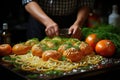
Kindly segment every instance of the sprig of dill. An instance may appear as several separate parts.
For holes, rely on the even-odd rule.
[[[116,52],[114,56],[116,57],[120,57],[120,31],[119,33],[120,29],[119,27],[114,27],[110,25],[104,24],[100,24],[102,25],[97,25],[97,26],[93,28],[83,27],[82,30],[82,37],[83,35],[82,40],[86,40],[84,39],[90,34],[95,33],[99,39],[109,39],[110,40],[115,44],[116,48]]]

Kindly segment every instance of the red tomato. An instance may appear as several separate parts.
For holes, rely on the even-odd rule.
[[[94,50],[97,42],[100,40],[98,39],[96,34],[91,34],[86,37],[85,42],[87,42],[93,49]]]
[[[32,54],[35,56],[43,57],[42,56],[43,51],[40,44],[34,44],[31,49]]]
[[[61,53],[57,52],[59,51],[53,50],[47,50],[43,52],[42,57],[43,60],[46,61],[50,58],[57,60],[58,60],[62,57]]]
[[[107,39],[103,40],[100,40],[96,45],[95,49],[96,53],[102,56],[107,57],[111,57],[115,52],[115,44],[110,40],[105,40]]]
[[[15,44],[12,48],[12,52],[13,54],[22,55],[27,53],[31,48],[31,47],[26,45],[23,43],[19,43]]]
[[[0,56],[6,56],[11,54],[12,48],[10,44],[1,44],[0,47]]]

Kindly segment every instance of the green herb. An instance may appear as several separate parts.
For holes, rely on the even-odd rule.
[[[26,76],[29,78],[36,78],[36,80],[39,75],[40,74],[38,74],[30,74]]]
[[[62,56],[60,60],[60,61],[64,61],[68,59],[64,56]]]
[[[86,37],[90,34],[91,34],[95,33],[99,39],[109,39],[110,40],[115,44],[116,48],[116,52],[114,56],[116,57],[120,57],[120,31],[119,33],[120,29],[119,27],[114,27],[110,25],[100,24],[102,25],[98,25],[94,28],[83,27],[82,32],[82,37],[83,35],[82,40],[84,41]]]
[[[62,75],[64,73],[62,71],[58,70],[52,70],[45,72],[45,74],[50,75]]]

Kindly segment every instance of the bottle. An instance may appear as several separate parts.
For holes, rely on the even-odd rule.
[[[112,8],[112,13],[109,15],[108,20],[108,24],[109,24],[116,27],[119,26],[120,26],[120,15],[118,13],[118,9],[117,5],[113,5]]]
[[[10,44],[11,42],[11,35],[8,29],[8,24],[7,23],[3,23],[2,38],[2,43],[6,43]]]

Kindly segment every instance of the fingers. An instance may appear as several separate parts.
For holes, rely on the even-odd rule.
[[[55,36],[58,36],[59,35],[59,31],[58,27],[56,28],[55,29]]]
[[[81,37],[81,30],[77,28],[70,28],[69,31],[69,33],[73,34],[70,36],[73,38],[75,38],[80,39]]]
[[[74,28],[70,28],[68,32],[69,35],[73,34],[74,30]]]
[[[49,26],[51,27],[46,27],[45,31],[47,36],[50,37],[58,36],[59,32],[58,31],[58,27],[54,26]]]

